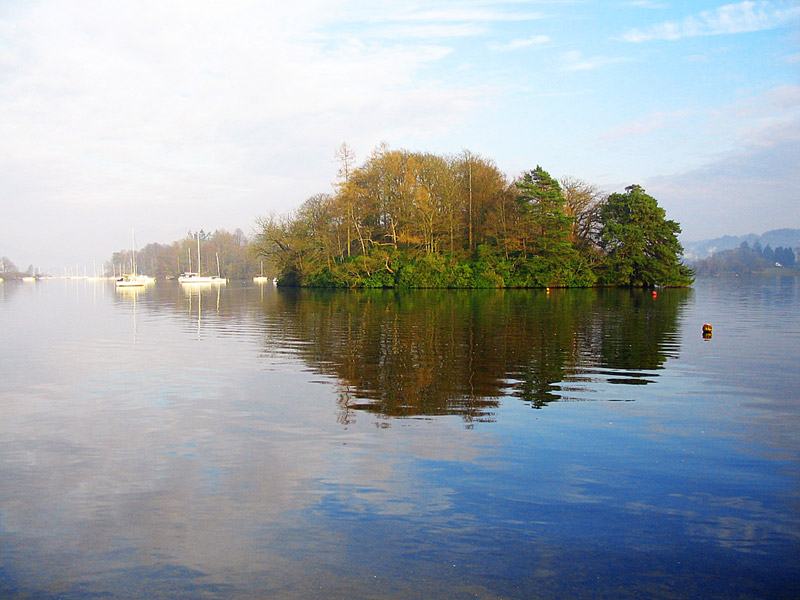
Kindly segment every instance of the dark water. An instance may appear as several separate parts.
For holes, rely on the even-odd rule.
[[[286,290],[246,283],[189,291],[165,281],[140,293],[116,293],[111,284],[64,280],[0,284],[0,598],[800,598],[800,286],[795,278],[699,280],[693,290],[632,291],[627,290],[336,292]],[[715,326],[711,340],[700,335],[705,321]]]

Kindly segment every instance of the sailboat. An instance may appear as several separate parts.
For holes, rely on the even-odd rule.
[[[97,275],[96,262],[97,261],[93,261],[93,275],[91,276],[87,276],[87,281],[97,281],[105,278],[102,277]]]
[[[252,281],[259,283],[263,283],[269,281],[268,277],[264,276],[263,271],[263,261],[261,261],[261,273],[259,276],[255,276]]]
[[[137,274],[135,234],[132,229],[132,250],[131,273],[123,275],[115,280],[115,288],[132,288],[141,287],[154,282],[154,278],[147,276]]]
[[[221,275],[220,265],[218,253],[216,253],[216,260],[217,264],[218,272],[217,276],[212,276],[212,283],[219,285],[223,285],[227,284],[227,278],[223,278]]]
[[[199,233],[197,236],[198,272],[189,271],[184,273],[178,277],[178,281],[183,284],[210,284],[215,282],[215,277],[209,276],[204,276],[200,274],[201,268],[200,241]]]

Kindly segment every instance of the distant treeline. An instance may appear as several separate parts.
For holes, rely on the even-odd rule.
[[[467,152],[451,157],[378,148],[361,167],[354,167],[352,152],[344,143],[337,154],[341,165],[340,180],[333,194],[320,193],[307,199],[294,214],[262,218],[254,242],[258,255],[267,258],[279,275],[280,284],[319,287],[405,287],[412,288],[575,287],[599,284],[626,286],[685,286],[692,282],[692,272],[680,262],[679,224],[666,218],[663,208],[637,184],[623,192],[605,196],[593,185],[571,178],[558,182],[539,166],[510,182],[489,159]]]
[[[248,278],[260,273],[261,264],[250,241],[240,228],[231,233],[221,229],[208,234],[201,229],[199,232],[188,232],[185,238],[168,244],[151,243],[136,251],[136,266],[137,272],[160,278],[175,277],[184,272],[192,271],[207,274],[220,274],[228,278]],[[131,271],[133,267],[133,252],[129,250],[122,250],[113,254],[111,260],[104,265],[106,276]],[[198,238],[200,243],[200,257],[202,264],[198,264]]]
[[[32,276],[36,275],[34,266],[30,265],[26,271],[20,271],[16,265],[7,257],[0,257],[0,277],[11,279],[21,278],[27,276]]]
[[[684,258],[689,262],[709,257],[713,254],[725,250],[738,248],[743,242],[747,242],[751,248],[758,244],[762,247],[770,246],[775,247],[794,248],[795,255],[800,247],[800,228],[781,228],[767,231],[761,234],[727,235],[711,239],[684,243]]]
[[[745,241],[737,248],[725,250],[715,253],[710,257],[696,261],[693,266],[698,274],[738,273],[743,274],[760,272],[772,268],[797,269],[798,265],[794,250],[790,247],[783,247],[779,246],[773,250],[769,245],[762,247],[758,241],[751,246]]]

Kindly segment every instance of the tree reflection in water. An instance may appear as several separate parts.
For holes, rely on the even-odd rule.
[[[342,291],[279,289],[263,310],[280,315],[283,339],[314,371],[335,378],[340,387],[340,421],[347,423],[356,411],[366,411],[389,417],[421,417],[447,414],[460,416],[467,422],[491,420],[500,398],[514,395],[538,409],[556,400],[583,400],[592,385],[617,384],[645,385],[651,382],[668,358],[676,357],[680,348],[677,333],[680,313],[693,292],[686,289],[663,290],[655,299],[648,290],[591,289],[587,290],[488,290]]]

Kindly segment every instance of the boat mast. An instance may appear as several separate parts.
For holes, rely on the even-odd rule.
[[[137,273],[136,262],[136,248],[135,235],[135,231],[132,227],[132,273],[135,278]]]

